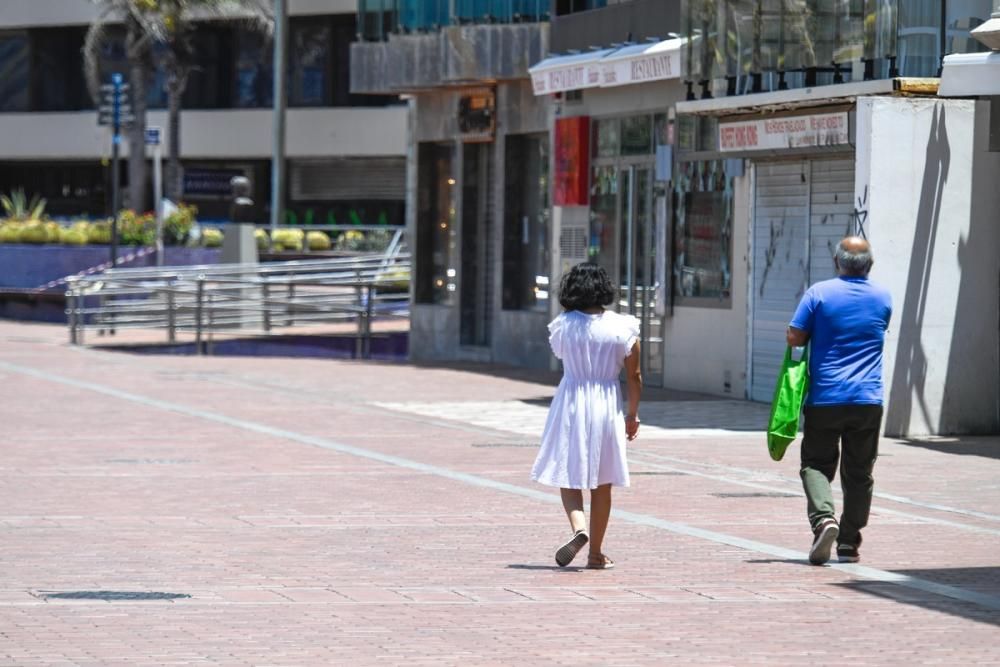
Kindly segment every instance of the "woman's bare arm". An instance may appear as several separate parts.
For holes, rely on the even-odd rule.
[[[628,406],[625,417],[627,435],[629,440],[633,440],[637,435],[639,427],[638,411],[642,388],[640,344],[637,340],[624,362]]]

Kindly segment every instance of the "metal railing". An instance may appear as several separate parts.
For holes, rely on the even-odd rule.
[[[346,258],[255,264],[236,264],[108,270],[95,276],[69,278],[66,298],[71,344],[83,344],[87,330],[103,333],[129,329],[162,329],[171,344],[181,331],[193,334],[197,354],[209,353],[214,333],[249,335],[271,334],[283,327],[352,322],[356,323],[356,357],[370,357],[373,319],[378,318],[409,318],[410,255],[395,243],[387,252]]]

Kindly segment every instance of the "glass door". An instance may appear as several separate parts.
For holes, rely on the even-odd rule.
[[[646,381],[653,386],[661,386],[663,379],[663,333],[662,308],[658,308],[656,301],[659,285],[656,278],[656,254],[666,252],[666,247],[659,247],[655,225],[653,185],[654,172],[651,166],[643,164],[624,166],[619,172],[620,214],[619,223],[617,275],[620,292],[618,310],[639,317],[641,327],[642,369]]]

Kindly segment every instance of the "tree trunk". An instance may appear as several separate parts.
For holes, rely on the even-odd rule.
[[[146,78],[149,65],[149,49],[144,45],[141,26],[128,14],[126,20],[126,49],[129,65],[128,81],[130,85],[128,99],[131,103],[135,122],[125,133],[129,142],[128,174],[129,176],[128,207],[140,212],[147,210],[148,196],[148,166],[145,155],[145,137],[147,105],[146,100]]]
[[[168,153],[164,181],[165,196],[175,203],[180,203],[183,191],[183,177],[180,159],[180,123],[181,101],[186,82],[186,74],[173,71],[168,76]]]

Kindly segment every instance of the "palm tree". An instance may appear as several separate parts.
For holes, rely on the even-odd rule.
[[[90,27],[85,44],[85,67],[92,94],[99,88],[98,53],[105,34],[104,26],[113,18],[125,20],[127,36],[126,40],[136,122],[129,134],[131,147],[142,147],[145,127],[145,79],[158,64],[165,71],[168,113],[168,129],[167,162],[164,181],[165,196],[176,201],[180,201],[182,190],[182,174],[180,164],[180,115],[182,99],[190,72],[198,66],[193,39],[196,22],[210,20],[229,20],[238,22],[268,35],[272,34],[274,21],[266,0],[92,0],[102,8],[101,18]],[[139,183],[145,184],[145,161],[143,156],[143,172]],[[133,174],[130,156],[130,183]],[[144,150],[132,150],[142,156]]]

